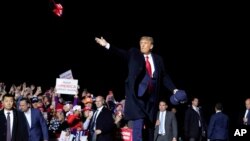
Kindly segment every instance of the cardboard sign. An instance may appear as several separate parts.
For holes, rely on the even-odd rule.
[[[73,75],[71,70],[69,70],[59,75],[61,77],[59,78],[69,79],[73,79]]]
[[[78,82],[78,80],[70,79],[61,79],[57,78],[56,81],[56,93],[65,94],[73,95],[77,94]]]
[[[74,135],[73,134],[67,135],[68,134],[64,131],[61,131],[61,132],[60,136],[58,140],[61,141],[72,141],[74,137]]]

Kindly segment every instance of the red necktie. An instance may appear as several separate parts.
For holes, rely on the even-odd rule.
[[[146,68],[148,75],[149,73],[150,78],[152,78],[152,74],[151,65],[149,61],[149,57],[147,55],[146,58]],[[151,80],[149,80],[148,85],[148,92],[151,93],[153,89],[153,88]]]
[[[152,74],[151,65],[149,61],[149,57],[147,55],[146,58],[146,67],[147,73],[148,73],[151,78],[152,76]]]

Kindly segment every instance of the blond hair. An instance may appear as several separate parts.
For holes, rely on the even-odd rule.
[[[139,39],[142,40],[146,40],[151,42],[152,45],[154,42],[153,37],[149,36],[143,36]]]

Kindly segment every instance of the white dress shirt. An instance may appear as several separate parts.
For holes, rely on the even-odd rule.
[[[155,70],[154,62],[152,56],[151,52],[150,54],[146,55],[144,53],[145,62],[146,60],[146,56],[148,56],[148,58],[151,68],[152,72],[151,76],[152,78]]]
[[[104,47],[107,49],[111,48],[110,47],[110,44],[109,43]]]
[[[217,110],[216,113],[223,112],[221,110]]]
[[[103,106],[102,106],[98,108],[97,109],[97,113],[96,111],[94,117],[96,118],[94,119],[95,121],[94,122],[96,123],[96,119],[97,119],[99,115],[103,108]],[[94,125],[94,131],[96,128],[96,124]],[[95,116],[95,115],[96,115],[97,116]]]
[[[158,134],[165,134],[165,123],[166,111],[162,111],[164,112],[160,112],[159,115],[159,120],[160,122]]]
[[[200,115],[199,108],[194,106],[191,107],[199,114],[200,117]],[[201,123],[200,118],[198,122],[199,122],[199,127],[201,127]]]
[[[248,109],[247,108],[244,116],[244,118],[247,118],[248,113]]]
[[[98,115],[99,115],[103,108],[103,106],[102,106],[98,108],[97,107],[98,112],[96,118],[97,120]]]
[[[6,117],[6,121],[7,119],[8,114],[7,114],[9,111],[10,115],[9,113],[10,117],[10,127],[11,137],[12,135],[13,125],[14,119],[13,110],[10,111],[4,110],[4,113]]]
[[[30,109],[26,112],[24,112],[26,118],[30,128],[31,128],[31,109],[29,108]]]

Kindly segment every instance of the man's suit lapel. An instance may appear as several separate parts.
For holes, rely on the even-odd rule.
[[[5,121],[2,123],[6,123],[7,121],[6,117],[4,113],[4,110],[1,110],[0,112],[0,116],[4,117],[5,118],[1,118]]]
[[[160,120],[160,116],[159,118],[160,114],[160,110],[157,115],[157,119]],[[158,134],[160,126],[159,124],[157,127],[157,134]]]
[[[35,114],[33,109],[31,109],[31,127],[29,128],[32,128],[34,124],[35,120],[34,121],[35,117]]]
[[[167,127],[166,129],[168,120],[167,118],[169,113],[167,112],[169,111],[166,111],[165,118],[165,133],[166,131]]]
[[[97,121],[98,119],[98,118],[102,116],[102,113],[105,107],[103,107],[96,119]]]
[[[138,71],[142,71],[146,64],[145,65],[145,61],[144,54],[143,54],[139,52],[138,54],[135,54],[135,57],[138,58],[134,60],[138,60],[138,65],[140,70]],[[157,56],[155,54],[151,53],[153,62],[153,63],[155,63],[150,65],[154,65],[155,70],[153,76],[154,78],[158,76],[159,64],[158,59],[157,61]]]
[[[17,121],[18,123],[17,118],[17,111],[13,109],[13,121],[12,134],[12,138],[14,138],[16,135],[16,133],[17,129],[16,131],[17,125]],[[12,140],[13,140],[14,139],[12,139]]]
[[[156,78],[158,76],[159,64],[159,63],[156,58],[157,58],[155,54],[152,53],[152,55],[151,53],[154,65],[155,70],[153,74],[153,78]]]
[[[145,59],[144,54],[140,53],[137,58],[138,58],[139,62],[138,60],[139,64],[137,65],[144,67],[145,67]],[[152,59],[154,64],[150,64],[153,65],[154,65],[155,71],[156,72],[158,68],[159,64],[159,61],[158,63],[157,58],[155,54],[151,53]]]
[[[138,57],[137,57],[139,61],[138,62],[139,64],[138,65],[141,72],[143,69],[144,66],[145,68],[145,59],[143,54],[141,53],[139,53]]]

